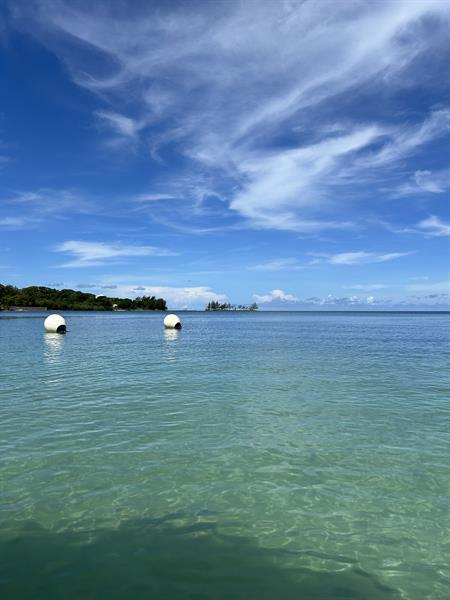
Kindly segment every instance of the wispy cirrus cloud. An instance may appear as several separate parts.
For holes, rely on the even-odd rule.
[[[365,264],[386,262],[412,254],[412,252],[379,253],[372,252],[359,251],[355,252],[340,253],[333,255],[328,258],[328,262],[332,264],[343,265]]]
[[[445,222],[435,215],[429,215],[428,217],[420,221],[411,227],[396,227],[387,223],[383,223],[386,228],[393,233],[402,234],[419,234],[425,237],[445,237],[450,235],[450,223]]]
[[[406,290],[410,292],[421,292],[430,294],[441,293],[450,296],[450,280],[445,280],[443,281],[433,282],[429,282],[421,284],[418,283],[406,285]]]
[[[62,1],[56,2],[15,2],[12,10],[17,26],[32,29],[65,63],[75,82],[108,101],[108,108],[95,114],[113,133],[113,140],[144,141],[155,157],[175,152],[190,171],[211,172],[212,190],[225,198],[226,207],[248,226],[259,229],[275,229],[310,233],[353,227],[354,219],[341,217],[350,197],[360,199],[367,188],[360,183],[370,179],[372,190],[388,185],[388,192],[399,188],[405,175],[396,172],[397,165],[449,131],[449,110],[430,106],[427,117],[400,116],[394,125],[373,102],[370,119],[362,110],[353,110],[348,99],[363,89],[366,97],[390,97],[412,79],[411,69],[426,69],[419,61],[431,53],[438,54],[447,44],[447,6],[439,0],[399,0],[374,3],[348,0],[343,11],[342,3],[306,1],[299,3],[249,3],[243,2],[203,3],[200,11],[196,5],[167,4],[155,10],[153,4],[143,4],[132,11],[106,4],[80,5]],[[185,195],[196,208],[213,197],[191,188]],[[172,182],[185,175],[182,169],[172,174]],[[438,76],[428,67],[427,77]],[[88,60],[95,51],[96,61]]]
[[[305,268],[305,266],[300,264],[296,258],[290,257],[292,258],[284,258],[274,259],[260,264],[254,265],[249,267],[249,270],[262,271],[272,271],[293,270],[297,270]]]
[[[0,227],[8,229],[21,229],[29,225],[32,221],[26,218],[17,216],[18,217],[6,217],[0,218]]]
[[[34,191],[20,191],[3,195],[0,199],[1,212],[0,217],[0,227],[19,230],[36,227],[50,220],[65,220],[74,214],[91,214],[95,209],[94,203],[86,201],[82,196],[70,190],[62,190],[42,188]]]
[[[67,241],[55,247],[55,251],[70,255],[74,259],[59,266],[64,267],[86,267],[103,265],[109,261],[119,258],[146,257],[153,256],[176,256],[177,254],[168,250],[152,246],[136,246],[117,244],[110,244],[102,242],[90,242],[73,240]]]
[[[246,177],[246,183],[230,204],[231,208],[252,221],[256,226],[307,232],[352,227],[351,222],[317,220],[309,218],[300,218],[296,210],[301,209],[305,215],[311,215],[313,205],[324,204],[324,195],[325,191],[324,180],[333,175],[344,157],[363,148],[373,142],[381,134],[376,127],[359,128],[348,135],[330,138],[306,147],[256,155],[240,162],[240,169]]]
[[[136,201],[140,203],[155,202],[163,201],[168,200],[173,200],[178,199],[176,195],[164,193],[145,193],[137,196]]]
[[[255,226],[306,232],[353,227],[353,222],[320,220],[314,219],[311,215],[332,213],[336,208],[336,201],[332,198],[336,193],[353,195],[359,184],[378,177],[391,177],[396,165],[434,139],[447,135],[450,131],[450,109],[435,110],[421,124],[396,127],[379,125],[346,127],[342,135],[331,135],[317,143],[298,148],[260,153],[240,160],[239,169],[246,179],[242,189],[231,201],[230,208],[251,220]],[[418,174],[415,178],[430,190],[434,186],[430,181],[426,182],[426,176]]]
[[[10,161],[10,159],[9,155],[5,153],[7,146],[0,139],[0,171],[4,166],[4,165]]]
[[[108,130],[111,134],[107,141],[108,144],[113,147],[126,144],[128,148],[130,143],[135,144],[139,138],[139,133],[146,125],[145,121],[141,121],[112,111],[97,111],[96,116],[99,121],[99,125],[104,129]]]
[[[432,215],[427,218],[419,222],[416,227],[427,236],[436,237],[450,236],[450,224],[443,221],[437,217]]]
[[[121,136],[134,138],[137,134],[140,128],[140,124],[133,119],[117,113],[106,111],[97,111],[96,115],[111,127],[116,133],[121,135]]]
[[[447,291],[447,293],[436,293],[417,295],[412,296],[408,297],[406,301],[411,303],[429,306],[438,306],[448,310],[450,303],[450,295]]]
[[[316,257],[316,258],[311,261],[311,264],[317,264],[321,262],[326,262],[333,265],[356,265],[376,263],[383,263],[413,254],[413,251],[405,252],[400,252],[382,253],[362,251],[353,251],[334,254],[310,253],[310,255]]]
[[[403,160],[416,151],[433,140],[448,135],[450,128],[450,110],[446,108],[437,109],[431,110],[429,114],[422,122],[416,123],[406,123],[400,126],[385,126],[384,133],[385,139],[384,143],[377,148],[370,151],[365,156],[355,159],[354,169],[374,168],[387,166],[391,169],[397,163]],[[420,172],[417,180],[420,181]]]
[[[450,186],[450,169],[445,169],[435,172],[428,170],[416,170],[409,180],[409,181],[400,185],[392,191],[392,195],[397,197],[430,194],[443,194]]]
[[[369,283],[367,284],[355,284],[347,286],[350,289],[365,291],[374,291],[391,287],[391,284],[373,283]]]

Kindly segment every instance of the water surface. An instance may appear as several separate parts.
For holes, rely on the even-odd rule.
[[[182,313],[183,330],[164,332],[161,313],[67,313],[67,336],[43,334],[43,315],[4,315],[0,319],[0,595],[5,598],[286,598],[357,600],[437,600],[449,597],[450,388],[449,375],[450,314]]]

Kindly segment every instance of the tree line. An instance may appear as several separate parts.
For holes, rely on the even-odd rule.
[[[241,310],[242,311],[255,311],[259,308],[255,302],[248,306],[240,304],[241,305],[237,305],[229,303],[220,303],[217,301],[210,301],[207,305],[205,309],[207,311]]]
[[[168,308],[164,299],[153,296],[141,296],[134,299],[122,298],[115,298],[67,289],[59,290],[42,286],[33,286],[22,288],[18,288],[14,286],[0,284],[0,310],[7,310],[13,307],[41,307],[50,310],[98,310],[102,311],[113,310],[160,310],[164,311]]]

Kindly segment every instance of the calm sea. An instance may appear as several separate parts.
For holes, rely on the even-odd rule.
[[[5,600],[96,599],[205,599],[436,600],[450,597],[450,433],[449,314],[267,313],[180,313],[184,328],[179,332],[164,332],[161,313],[65,313],[68,323],[67,336],[43,334],[43,315],[1,315],[0,320],[0,597]]]

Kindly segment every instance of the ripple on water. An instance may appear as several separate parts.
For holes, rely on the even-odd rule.
[[[208,584],[222,597],[395,599],[402,594],[410,600],[444,600],[448,590],[450,464],[448,458],[450,416],[448,358],[442,350],[449,337],[449,315],[420,315],[184,314],[184,330],[170,337],[161,326],[161,315],[123,313],[107,315],[68,315],[69,334],[53,338],[43,335],[41,319],[0,319],[0,546],[3,598],[32,598],[36,589],[45,598],[95,597],[148,597],[149,589],[155,597],[202,597]]]

